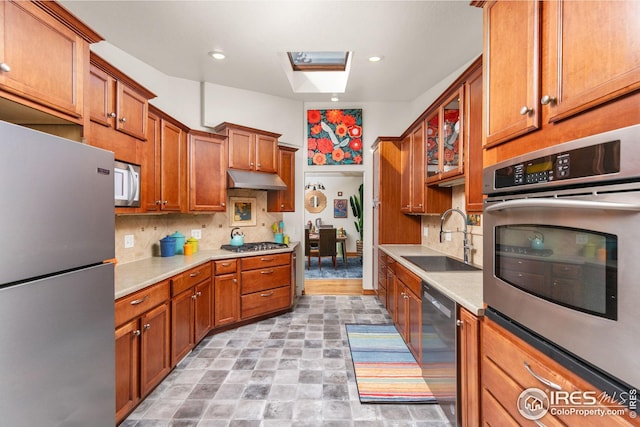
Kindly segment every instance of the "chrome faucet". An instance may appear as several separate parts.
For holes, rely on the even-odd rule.
[[[464,261],[465,264],[469,264],[469,258],[470,250],[472,247],[469,241],[468,236],[467,221],[467,217],[465,213],[459,209],[454,208],[450,208],[443,213],[441,217],[439,238],[441,244],[444,240],[444,233],[450,231],[444,231],[443,226],[444,222],[449,215],[453,212],[457,212],[463,217],[464,223],[464,228],[463,233],[464,237],[463,239]]]

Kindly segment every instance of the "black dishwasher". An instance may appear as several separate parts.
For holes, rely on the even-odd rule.
[[[457,404],[458,400],[457,371],[457,310],[456,303],[423,280],[422,285],[422,372],[424,378],[451,424],[455,427],[459,425]]]

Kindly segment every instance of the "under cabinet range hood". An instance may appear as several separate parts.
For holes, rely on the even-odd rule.
[[[246,171],[232,169],[228,169],[228,188],[235,188],[261,190],[287,190],[287,186],[281,178],[277,174]]]

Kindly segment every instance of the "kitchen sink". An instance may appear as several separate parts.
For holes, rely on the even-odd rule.
[[[409,261],[425,271],[430,272],[443,272],[478,271],[481,269],[479,268],[447,256],[403,256],[403,258]]]

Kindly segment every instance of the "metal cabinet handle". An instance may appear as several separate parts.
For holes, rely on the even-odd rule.
[[[527,115],[533,113],[533,109],[530,108],[526,106],[522,106],[524,107],[521,107],[520,112],[519,110],[520,115]]]
[[[259,273],[264,274],[273,274],[274,272],[274,270],[272,269],[268,270],[263,270]]]
[[[237,279],[235,278],[231,281],[233,281],[233,283],[237,283]]]
[[[272,290],[271,292],[265,293],[260,294],[261,297],[268,297],[273,295],[274,293]]]
[[[549,387],[559,391],[562,390],[561,386],[551,381],[540,376],[533,371],[529,364],[525,361],[523,363],[525,368],[532,376],[543,384]]]
[[[250,162],[250,166],[254,166],[254,163],[252,162]]]
[[[225,262],[223,263],[220,264],[224,267],[227,267],[231,265],[231,263],[227,262]]]
[[[143,327],[144,330],[148,330],[152,327],[151,326],[148,322],[147,324],[144,324]]]
[[[555,97],[548,95],[544,95],[541,99],[541,101],[540,101],[542,105],[547,105],[551,104],[551,105],[555,104],[557,100]]]
[[[464,326],[464,322],[461,320],[457,320],[456,323],[457,326],[461,328],[465,327]]]
[[[226,204],[227,203],[223,202],[222,201],[221,206],[225,207],[223,206],[226,206]]]
[[[190,276],[191,278],[196,277],[199,275],[200,275],[201,271],[196,271],[198,272],[191,273]]]
[[[145,295],[144,297],[130,302],[130,305],[137,305],[142,303],[147,300],[148,296],[149,295]]]
[[[166,200],[162,201],[163,206],[164,205],[167,205],[169,203],[167,202],[169,201]]]
[[[0,63],[0,71],[6,72],[10,72],[11,70],[10,66],[8,64],[4,63]]]
[[[259,162],[257,165],[258,168],[262,166],[261,165]]]
[[[126,124],[127,119],[126,121],[126,117],[123,117],[119,119],[120,122],[124,124],[125,122]]]
[[[192,300],[195,300],[197,298],[197,294],[196,296],[195,294],[191,296]]]
[[[280,204],[282,205],[279,207],[284,208],[284,204]]]
[[[115,112],[111,112],[106,115],[110,118],[114,118],[116,117],[116,113]]]
[[[136,337],[139,336],[140,336],[141,333],[140,330],[134,330],[133,332],[132,330],[132,335]]]
[[[272,257],[263,257],[259,259],[261,260],[259,261],[266,261],[264,262],[272,261],[275,259]]]
[[[198,297],[202,296],[202,294],[199,290],[196,295]]]

